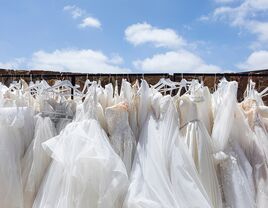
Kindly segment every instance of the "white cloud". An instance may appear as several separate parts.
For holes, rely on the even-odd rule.
[[[25,60],[24,58],[15,58],[14,60],[6,62],[0,62],[0,68],[5,69],[15,69],[13,68],[19,69],[22,64],[24,64]]]
[[[150,58],[147,58],[143,60],[138,60],[133,62],[134,66],[140,71],[153,72],[157,71],[158,72],[218,72],[222,71],[220,67],[214,65],[210,65],[206,64],[202,58],[188,51],[184,50],[181,50],[177,51],[173,51],[167,52],[163,54],[157,54]]]
[[[80,25],[78,26],[82,28],[89,27],[101,28],[101,24],[99,20],[95,18],[91,17],[87,17],[82,20],[82,23],[78,24]]]
[[[262,50],[258,51],[256,51],[251,54],[250,55],[246,60],[244,63],[238,64],[238,67],[243,70],[253,70],[268,69],[268,51]]]
[[[224,4],[236,2],[238,0],[215,0],[216,3],[219,3]]]
[[[85,10],[82,9],[75,5],[68,5],[64,7],[63,10],[69,12],[74,19],[81,18],[83,18],[81,23],[78,25],[80,28],[93,27],[97,28],[101,28],[101,23],[98,19],[91,16],[87,14]]]
[[[252,31],[250,32],[257,34],[258,38],[259,41],[264,42],[268,42],[268,22],[250,21],[252,22],[249,22],[247,27]]]
[[[85,11],[75,5],[68,5],[63,8],[64,11],[68,11],[74,19],[75,19],[82,16],[84,13],[85,15]]]
[[[115,56],[109,57],[100,51],[96,51],[88,49],[62,49],[60,50],[56,50],[52,52],[46,52],[41,50],[34,53],[30,59],[26,59],[21,62],[17,63],[17,65],[11,64],[13,65],[8,65],[8,63],[2,65],[0,65],[4,68],[13,68],[17,69],[18,68],[24,69],[26,68],[47,70],[56,71],[72,72],[95,73],[118,73],[129,72],[130,70],[126,68],[119,66],[120,61],[122,64],[123,59],[119,55]],[[9,63],[14,63],[14,61],[10,61]]]
[[[259,16],[262,20],[265,15],[267,18],[268,4],[268,0],[244,0],[237,6],[221,6],[215,9],[213,13],[207,20],[211,19],[218,20],[223,20],[229,22],[231,26],[242,28],[247,30],[253,34],[256,34],[259,42],[267,42],[268,40],[268,28],[267,30],[268,23],[267,21],[261,20],[260,21]]]
[[[203,22],[207,21],[211,20],[210,19],[209,15],[205,16],[207,15],[203,15],[201,16],[196,20],[200,21],[204,21]]]
[[[110,59],[109,63],[116,64],[118,65],[123,64],[124,60],[123,59],[120,55],[116,54],[112,54],[110,58]]]
[[[152,44],[156,47],[177,48],[181,47],[181,46],[185,45],[185,40],[180,36],[173,30],[168,28],[164,29],[160,29],[151,25],[147,23],[139,23],[128,26],[125,31],[125,36],[126,40],[136,46],[139,45],[147,43],[151,43]]]

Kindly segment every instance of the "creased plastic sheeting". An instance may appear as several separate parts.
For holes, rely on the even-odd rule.
[[[34,138],[31,143],[24,156],[22,162],[22,179],[24,191],[24,208],[31,208],[35,197],[38,191],[41,184],[42,180],[51,161],[51,159],[43,149],[41,144],[47,140],[55,136],[56,134],[56,130],[52,122],[48,116],[44,118],[37,114],[36,118],[35,133]]]
[[[214,97],[217,101],[215,103],[217,110],[214,121],[213,131],[212,132],[212,136],[214,144],[214,149],[215,153],[220,152],[218,151],[223,151],[227,145],[232,126],[234,119],[234,115],[236,107],[236,99],[237,89],[238,85],[237,82],[229,82],[228,84],[223,86],[219,86],[218,92],[215,93]]]
[[[246,208],[255,208],[255,196],[252,172],[252,168],[245,154],[246,146],[249,138],[242,131],[246,130],[243,125],[243,121],[241,115],[241,113],[238,109],[236,98],[237,88],[237,82],[225,82],[224,85],[219,87],[218,95],[217,99],[220,100],[215,119],[212,134],[213,141],[215,142],[215,150],[217,162],[219,163],[219,177],[222,186],[226,207]]]
[[[107,136],[100,126],[97,120],[94,119],[84,120],[85,121],[74,122],[68,125],[60,135],[49,140],[43,144],[45,148],[51,155],[53,161],[42,186],[37,196],[33,206],[35,208],[82,208],[86,207],[111,208],[121,207],[128,183],[128,179],[125,167],[119,156],[115,154],[108,141]]]
[[[162,115],[158,121],[152,112],[149,112],[147,120],[145,120],[140,136],[135,159],[131,181],[123,208],[178,208],[203,207],[201,208],[212,207],[198,177],[197,173],[192,160],[187,152],[187,147],[182,143],[184,142],[178,140],[179,136],[178,121],[178,115],[176,112],[175,107],[170,98],[167,99],[168,96],[161,99],[160,100],[162,108]]]
[[[20,160],[25,150],[31,141],[33,137],[33,131],[34,127],[33,122],[32,112],[29,108],[23,107],[7,107],[3,108],[0,108],[0,130],[1,134],[0,145],[0,156],[1,160],[0,173],[0,207],[8,208],[12,208],[23,207],[23,194],[22,190],[21,169],[21,162]]]

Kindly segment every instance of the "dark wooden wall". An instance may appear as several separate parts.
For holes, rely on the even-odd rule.
[[[239,83],[238,96],[238,100],[241,101],[249,79],[252,79],[256,84],[256,88],[260,91],[268,87],[268,70],[254,71],[250,72],[234,73],[202,74],[198,73],[198,74],[185,73],[187,74],[176,73],[172,75],[160,73],[150,74],[88,74],[68,73],[64,73],[49,71],[35,70],[37,71],[11,70],[0,69],[0,82],[9,85],[13,80],[17,80],[22,77],[26,82],[44,79],[48,81],[49,84],[53,84],[55,80],[62,79],[67,79],[76,84],[80,85],[80,88],[83,88],[84,83],[86,79],[95,80],[101,80],[102,86],[111,82],[114,84],[117,79],[120,89],[121,79],[124,78],[133,83],[138,79],[142,79],[143,78],[147,80],[149,84],[156,84],[160,78],[169,78],[174,81],[179,81],[183,78],[188,80],[195,79],[203,80],[206,86],[208,86],[211,90],[213,92],[215,84],[224,77],[228,80],[234,80]],[[264,99],[267,106],[268,104],[268,95]]]

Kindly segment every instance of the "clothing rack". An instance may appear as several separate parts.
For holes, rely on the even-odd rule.
[[[120,78],[129,76],[134,77],[152,76],[167,77],[175,77],[190,76],[199,77],[206,76],[227,77],[245,77],[249,76],[256,77],[268,77],[268,69],[255,71],[248,71],[235,73],[235,72],[213,73],[175,73],[171,74],[167,73],[122,73],[118,74],[114,73],[109,74],[107,73],[71,73],[67,72],[41,71],[21,71],[17,74],[15,70],[11,70],[15,73],[10,72],[12,71],[10,70],[6,70],[5,69],[6,73],[2,73],[1,70],[3,70],[4,69],[0,69],[0,78],[2,77],[7,78],[16,78],[31,77],[36,78],[41,77],[41,78],[66,77],[98,77],[109,76],[114,77],[118,77]],[[38,72],[40,73],[35,73]]]
[[[104,73],[71,73],[67,72],[45,71],[38,71],[12,70],[0,69],[0,81],[5,78],[9,80],[12,79],[24,78],[25,79],[39,79],[37,78],[49,80],[58,79],[69,79],[73,85],[78,83],[83,84],[84,80],[88,78],[92,80],[97,80],[102,78],[107,79],[113,78],[115,80],[125,78],[130,81],[134,81],[137,79],[146,78],[144,79],[158,80],[161,78],[169,78],[173,81],[178,81],[183,78],[190,79],[208,79],[213,80],[211,79],[218,80],[224,77],[229,80],[247,80],[251,78],[258,82],[259,81],[263,82],[268,84],[268,69],[264,70],[259,70],[240,72],[236,73],[232,72],[216,73],[175,73],[171,74],[167,73],[119,73],[121,74],[114,73],[110,74]],[[72,92],[73,95],[73,89]]]

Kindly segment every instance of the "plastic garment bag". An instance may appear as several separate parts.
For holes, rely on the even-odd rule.
[[[46,171],[50,164],[51,160],[49,156],[42,148],[42,143],[56,135],[56,130],[52,122],[48,116],[44,118],[39,115],[36,116],[35,133],[34,138],[31,143],[26,152],[22,160],[22,176],[24,200],[24,208],[32,208],[33,202],[41,184],[43,178],[46,172]]]
[[[255,207],[255,197],[252,170],[251,166],[246,155],[247,146],[250,143],[249,138],[245,133],[246,129],[243,123],[243,118],[241,112],[238,108],[236,99],[237,87],[238,87],[237,82],[226,82],[225,80],[224,85],[219,85],[218,91],[214,96],[214,103],[218,103],[218,107],[215,111],[215,117],[212,135],[213,141],[215,145],[214,147],[215,157],[219,165],[219,177],[223,190],[225,206],[240,208],[246,207],[251,208]]]
[[[0,184],[0,207],[11,208],[23,207],[23,191],[21,175],[21,159],[28,145],[33,137],[33,122],[32,112],[29,108],[23,107],[19,108],[15,107],[7,107],[3,108],[0,108],[0,130],[1,134],[0,145]]]
[[[148,112],[148,116],[143,125],[140,136],[131,177],[131,181],[123,208],[175,208],[212,207],[207,195],[200,181],[192,160],[187,151],[187,148],[183,142],[179,140],[178,115],[170,96],[163,97],[157,93],[151,100],[151,111]],[[144,110],[147,112],[147,108]]]
[[[96,119],[96,96],[93,83],[92,93],[90,93],[83,104],[83,108],[81,114],[84,116],[78,116],[80,119],[71,123],[62,131],[60,135],[49,140],[43,144],[44,148],[51,156],[53,160],[35,200],[33,207],[37,208],[82,208],[86,207],[107,208],[116,208],[122,206],[124,195],[126,191],[128,183],[128,176],[124,165],[119,156],[115,153],[110,145],[106,134]]]

